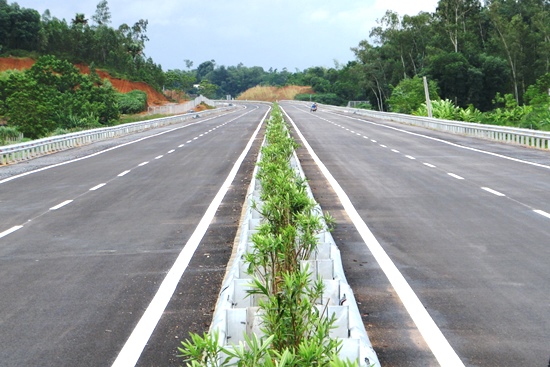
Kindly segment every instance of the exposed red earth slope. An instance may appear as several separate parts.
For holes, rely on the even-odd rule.
[[[165,96],[144,82],[135,82],[113,77],[106,72],[101,70],[95,70],[101,79],[109,79],[115,89],[120,92],[125,93],[134,90],[141,90],[147,93],[148,98],[147,102],[149,106],[154,105],[161,105],[170,101]],[[31,68],[35,61],[35,60],[28,58],[17,58],[10,57],[6,58],[0,58],[0,72],[8,70],[23,70]],[[89,74],[90,70],[88,66],[84,65],[75,65],[82,73]]]

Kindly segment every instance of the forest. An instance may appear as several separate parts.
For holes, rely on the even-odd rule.
[[[192,96],[199,93],[211,98],[237,97],[247,89],[257,86],[311,86],[315,92],[314,99],[321,103],[344,105],[351,101],[362,101],[361,107],[385,111],[427,115],[422,78],[427,77],[435,117],[468,121],[550,130],[550,0],[440,0],[435,12],[401,16],[388,10],[359,45],[349,45],[356,58],[341,64],[335,61],[334,66],[313,66],[303,70],[269,69],[241,64],[234,66],[218,65],[215,60],[206,60],[195,66],[192,60],[182,60],[182,68],[165,71],[146,54],[148,20],[139,19],[133,25],[123,24],[113,28],[107,0],[99,1],[95,13],[89,18],[84,14],[76,14],[71,20],[59,19],[46,11],[41,16],[36,10],[22,8],[15,2],[0,1],[0,56],[29,57],[42,61],[36,66],[42,70],[0,73],[0,121],[17,128],[28,137],[45,136],[60,128],[71,129],[116,123],[120,114],[135,112],[146,108],[141,94],[123,95],[93,74],[78,78],[69,64],[87,64],[92,69],[106,70],[114,76],[147,83],[160,91],[172,90]],[[25,93],[28,103],[45,103],[42,116],[27,117],[19,111],[25,110],[11,93]],[[38,97],[32,86],[46,82],[51,84],[40,89],[49,90]],[[52,85],[60,81],[61,69],[72,82],[64,85]],[[39,117],[50,122],[38,128],[34,127]],[[53,107],[54,101],[66,101],[62,108]],[[297,95],[297,99],[310,100],[309,95]],[[88,85],[90,97],[79,85]]]

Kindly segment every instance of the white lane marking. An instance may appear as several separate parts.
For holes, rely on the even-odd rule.
[[[95,191],[102,187],[106,185],[106,183],[103,183],[99,184],[89,189],[89,191]]]
[[[164,155],[160,155],[156,157],[155,156],[155,160],[157,160],[163,158]]]
[[[184,147],[185,144],[182,144],[177,147],[180,148]]]
[[[432,164],[428,163],[422,163],[426,166],[432,168],[436,168],[436,166]]]
[[[451,146],[476,152],[489,155],[500,158],[505,159],[516,162],[530,165],[546,169],[550,169],[550,165],[546,165],[538,163],[523,160],[499,154],[479,149],[461,145],[437,138],[421,134],[408,131],[394,127],[386,125],[344,115],[329,111],[327,112],[350,119],[360,121],[377,126],[378,126],[416,136],[431,140],[450,145]]]
[[[200,137],[196,137],[194,138],[192,139],[195,140],[196,140]]]
[[[250,149],[271,108],[270,107],[264,116],[224,182],[200,221],[195,230],[178,256],[174,264],[165,277],[155,295],[112,365],[112,367],[134,367],[137,363],[148,341],[160,319],[192,257],[214,217],[216,212]]]
[[[127,170],[123,172],[122,171],[119,175],[118,173],[118,177],[122,177],[129,173],[130,171],[131,170]]]
[[[426,342],[441,366],[446,367],[463,367],[464,365],[415,293],[404,277],[374,236],[353,205],[350,199],[336,180],[331,174],[315,153],[300,131],[297,126],[283,108],[283,111],[294,127],[304,146],[308,151],[338,196],[344,208],[353,222],[365,243],[375,258],[387,277],[409,313]]]
[[[50,208],[51,209],[48,209],[52,211],[57,210],[67,205],[73,201],[74,200],[67,200],[55,206]]]
[[[356,132],[352,130],[348,130],[352,133],[354,133]]]
[[[18,225],[20,226],[15,226],[11,228],[0,233],[0,238],[2,238],[18,230],[24,226]]]
[[[170,149],[167,153],[168,154],[170,154],[176,151],[173,149],[171,151]]]
[[[388,148],[386,147],[388,146],[380,144],[380,147],[384,148]]]
[[[460,176],[453,173],[446,173],[450,176],[459,180],[464,180],[464,178]]]
[[[188,140],[186,143],[188,144],[192,142],[192,140]]]
[[[390,150],[395,153],[400,153],[398,150],[394,149]]]
[[[199,137],[200,137],[204,136],[204,132],[203,134],[200,134]]]
[[[370,138],[367,136],[363,136],[363,138],[368,139]]]
[[[550,219],[550,213],[548,213],[542,210],[534,210],[534,212]]]
[[[497,196],[501,196],[502,197],[506,196],[506,195],[490,188],[486,187],[481,187],[481,189],[493,194]]]
[[[363,134],[357,133],[356,134],[357,136],[361,136]]]
[[[150,162],[148,161],[144,162],[143,162],[138,165],[140,167],[148,164]]]
[[[417,159],[414,157],[409,155],[405,155],[405,157],[409,159],[413,160]]]
[[[200,121],[191,123],[184,126],[178,127],[155,134],[144,137],[131,141],[88,155],[68,161],[62,162],[23,173],[0,180],[0,184],[1,184],[26,176],[32,174],[51,169],[57,167],[76,162],[87,159],[109,152],[113,150],[133,144],[152,138],[156,137],[179,130],[185,128],[208,121],[234,113],[235,112],[229,112],[224,114],[205,119]],[[238,117],[241,117],[245,115],[254,111],[255,110],[251,110]]]
[[[371,142],[376,143],[378,142],[376,140],[372,140],[371,138]]]

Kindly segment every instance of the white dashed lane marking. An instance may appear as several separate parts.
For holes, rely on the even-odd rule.
[[[464,178],[460,176],[453,173],[446,173],[450,176],[459,180],[464,180]]]
[[[18,230],[24,226],[15,226],[11,228],[0,233],[0,238],[4,237]]]
[[[74,200],[67,200],[55,206],[50,208],[51,209],[48,209],[52,211],[57,210],[67,205],[73,201]]]
[[[550,219],[550,213],[544,212],[546,211],[538,210],[534,210],[534,212],[543,216]]]
[[[127,170],[123,172],[122,171],[119,175],[118,173],[118,177],[122,177],[129,173],[130,171],[131,170]]]
[[[145,162],[143,162],[138,165],[139,167],[147,165],[149,162],[147,161]]]
[[[436,168],[436,166],[432,164],[428,163],[422,163],[426,166],[432,168]]]
[[[506,196],[506,195],[490,188],[486,187],[481,187],[481,189],[493,194],[497,196],[501,196],[502,197]]]
[[[103,183],[99,184],[89,189],[89,191],[95,191],[102,187],[106,185],[106,183]]]

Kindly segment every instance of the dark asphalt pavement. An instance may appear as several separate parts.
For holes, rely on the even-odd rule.
[[[447,134],[386,122],[329,112],[322,109],[312,114],[307,107],[283,102],[284,107],[320,159],[346,192],[362,218],[403,275],[460,358],[466,366],[546,366],[550,355],[550,217],[544,216],[550,212],[550,153],[542,151]],[[420,366],[437,365],[387,280],[366,247],[353,232],[353,227],[340,206],[334,204],[334,195],[324,180],[313,180],[319,173],[314,164],[308,164],[308,153],[300,150],[306,173],[323,210],[333,206],[345,230],[336,229],[335,236],[341,249],[349,282],[358,296],[369,334],[383,366]],[[499,155],[544,165],[537,166],[495,155]],[[463,146],[495,153],[489,155]]]
[[[268,106],[250,104],[247,109],[216,117],[202,118],[141,134],[146,139],[79,161],[34,173],[0,184],[0,255],[0,366],[108,366],[112,364],[169,270],[265,114]],[[225,265],[232,248],[227,245],[219,251],[226,254]],[[235,185],[246,187],[245,177],[242,173]],[[214,300],[218,290],[211,289]]]

